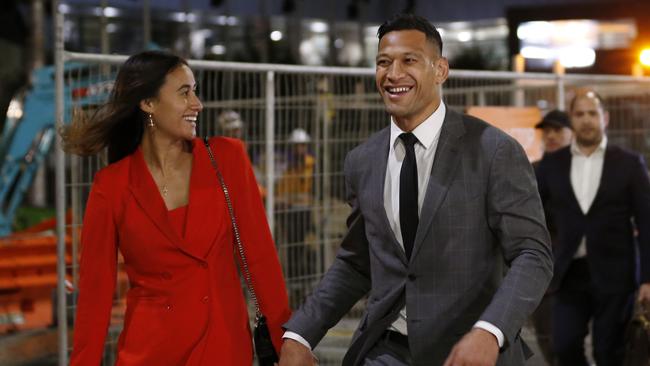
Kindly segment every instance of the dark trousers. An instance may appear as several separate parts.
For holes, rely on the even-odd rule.
[[[409,349],[407,343],[406,345],[402,342],[395,341],[394,337],[391,337],[390,331],[387,331],[370,350],[366,356],[362,366],[406,366],[411,365],[411,358]]]
[[[551,366],[555,364],[555,359],[552,344],[552,315],[553,297],[550,295],[545,295],[531,317],[534,328],[537,341],[543,357],[547,364]]]
[[[626,325],[630,319],[634,297],[633,293],[602,294],[595,290],[591,282],[587,260],[582,258],[573,261],[558,292],[554,295],[553,320],[552,329],[554,350],[559,366],[587,366],[584,347],[584,340],[588,333],[589,320],[592,320],[592,338],[594,358],[598,366],[618,366],[622,364],[624,352],[624,333]]]

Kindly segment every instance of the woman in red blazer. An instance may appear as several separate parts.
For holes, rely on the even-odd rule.
[[[130,284],[123,330],[118,341],[117,366],[211,365],[252,365],[253,355],[249,319],[233,251],[233,235],[225,199],[203,142],[196,137],[196,121],[202,105],[195,93],[196,84],[192,72],[183,59],[164,52],[144,52],[128,58],[118,74],[110,100],[86,123],[74,123],[62,133],[67,151],[83,155],[95,154],[107,146],[110,164],[96,174],[87,204],[82,231],[79,288],[71,365],[100,365],[111,311],[116,281],[118,249],[123,256]],[[226,138],[212,138],[210,143],[231,196],[252,278],[262,311],[266,315],[275,347],[280,350],[282,326],[290,314],[282,273],[248,157],[240,141]]]

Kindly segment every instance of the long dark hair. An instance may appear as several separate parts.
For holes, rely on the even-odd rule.
[[[148,119],[146,114],[140,109],[139,104],[142,100],[156,97],[161,87],[165,81],[166,75],[182,65],[187,65],[187,61],[180,57],[167,52],[159,51],[145,51],[129,57],[119,70],[108,102],[95,111],[91,118],[87,118],[81,113],[76,113],[71,124],[60,131],[66,152],[84,156],[93,155],[108,147],[108,159],[109,163],[115,162],[134,152],[142,140],[146,123]]]

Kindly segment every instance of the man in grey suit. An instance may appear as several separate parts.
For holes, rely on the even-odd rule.
[[[501,131],[480,120],[449,110],[441,100],[441,87],[448,75],[448,62],[442,55],[442,44],[439,33],[426,19],[403,13],[384,23],[377,32],[380,40],[376,64],[376,83],[392,122],[347,155],[344,168],[348,199],[353,210],[348,219],[348,230],[334,262],[314,292],[286,324],[280,366],[311,365],[314,361],[311,350],[360,298],[368,294],[367,307],[342,365],[522,365],[530,353],[519,335],[521,327],[540,301],[551,278],[552,262],[548,235],[532,169],[520,145]]]

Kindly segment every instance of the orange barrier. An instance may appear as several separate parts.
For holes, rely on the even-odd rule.
[[[57,270],[56,237],[51,235],[21,234],[0,239],[0,333],[25,329],[30,329],[48,326],[52,323],[52,301],[57,282]],[[70,245],[71,239],[66,237],[67,249],[66,263],[71,264]]]
[[[0,334],[21,330],[47,327],[53,323],[53,304],[57,282],[57,269],[56,236],[22,232],[9,237],[0,238]],[[120,295],[126,292],[128,279],[125,272],[121,268],[118,274],[118,287]],[[71,237],[67,235],[66,240],[66,267],[70,268],[72,261]],[[118,323],[123,309],[123,299],[117,297],[114,317]],[[70,270],[66,279],[72,282]]]

